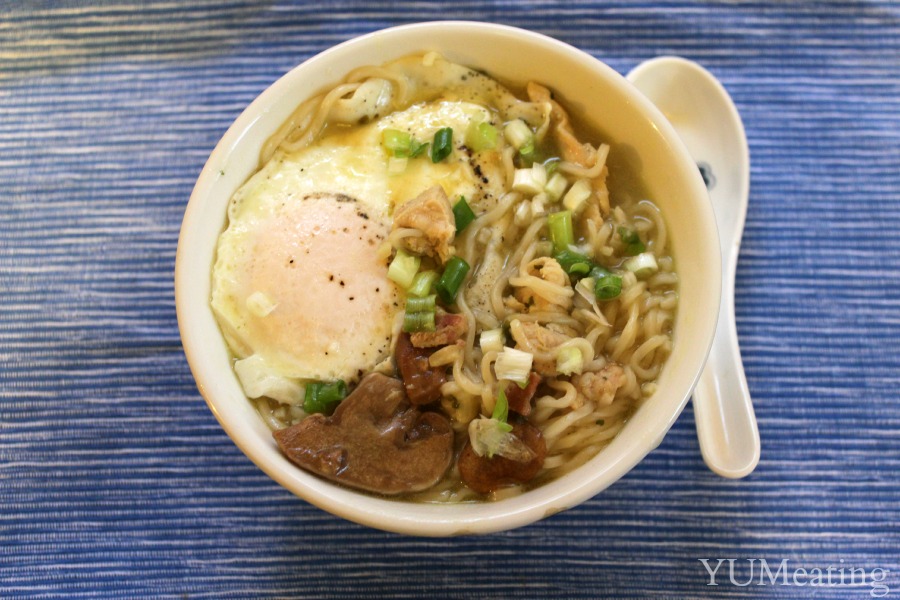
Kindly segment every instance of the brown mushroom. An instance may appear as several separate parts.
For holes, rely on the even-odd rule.
[[[539,429],[525,420],[514,425],[511,433],[520,439],[533,452],[530,460],[520,462],[499,456],[478,456],[468,439],[458,459],[458,466],[461,478],[466,485],[478,493],[487,493],[508,485],[526,483],[535,477],[542,467],[547,453],[546,443]]]
[[[280,448],[289,459],[302,468],[353,488],[390,495],[422,491],[435,485],[446,473],[453,455],[453,433],[449,421],[438,413],[421,411],[410,403],[399,380],[373,372],[363,378],[353,392],[343,400],[331,417],[318,414],[308,416],[299,423],[273,433]]]

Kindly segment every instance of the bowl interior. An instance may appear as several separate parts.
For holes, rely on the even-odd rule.
[[[446,535],[503,530],[531,522],[582,502],[614,482],[657,446],[686,403],[704,363],[715,327],[721,282],[718,242],[711,206],[696,167],[665,118],[622,77],[592,57],[548,37],[503,26],[463,22],[435,22],[378,31],[335,47],[296,67],[265,91],[245,110],[221,140],[200,175],[187,208],[179,240],[176,264],[176,309],[185,352],[200,391],[224,429],[252,461],[279,483],[313,504],[345,518],[377,528],[420,535]],[[411,504],[368,496],[325,482],[295,467],[281,455],[267,427],[244,396],[232,369],[229,354],[209,304],[212,267],[217,237],[225,225],[226,204],[234,192],[256,169],[261,146],[304,98],[332,85],[355,67],[382,63],[415,52],[434,50],[453,61],[482,69],[506,82],[538,81],[552,88],[571,112],[609,137],[613,152],[619,152],[642,179],[647,192],[665,215],[681,285],[673,351],[658,381],[659,392],[646,401],[607,448],[580,469],[518,497],[491,503],[452,505]]]

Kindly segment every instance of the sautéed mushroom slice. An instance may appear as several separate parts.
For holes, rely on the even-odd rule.
[[[387,495],[395,495],[425,490],[435,485],[448,470],[453,454],[453,432],[447,418],[435,412],[424,412],[411,404],[405,393],[403,383],[397,379],[374,373],[363,378],[357,387],[338,407],[330,418],[320,414],[311,415],[295,425],[273,433],[282,451],[298,466],[329,479],[351,487]]]

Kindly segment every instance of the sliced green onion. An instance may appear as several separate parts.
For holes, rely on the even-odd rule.
[[[588,274],[594,266],[590,258],[585,255],[574,251],[567,248],[555,254],[554,258],[566,272],[570,275],[582,276]]]
[[[498,131],[494,126],[487,122],[480,122],[472,121],[467,129],[465,138],[466,146],[476,152],[492,149],[496,147],[498,136]]]
[[[459,289],[471,266],[466,261],[457,256],[453,256],[448,261],[444,271],[437,283],[435,289],[445,304],[450,305],[454,303]]]
[[[591,275],[595,278],[594,289],[594,293],[598,300],[609,300],[618,297],[621,292],[622,286],[622,277],[607,272],[606,274]]]
[[[389,128],[382,131],[382,145],[387,150],[395,157],[401,158],[409,156],[412,138],[410,133],[396,129]]]
[[[584,359],[580,349],[574,346],[567,346],[559,349],[556,359],[556,367],[558,372],[565,375],[579,374],[583,371]]]
[[[543,215],[545,212],[545,201],[549,200],[547,194],[542,192],[537,194],[532,198],[532,203],[531,212],[535,217]]]
[[[587,275],[590,270],[590,264],[586,263],[579,262],[572,265],[568,272],[571,275],[576,276],[580,276]]]
[[[415,158],[419,156],[425,152],[429,145],[429,142],[418,142],[417,140],[413,139],[410,144],[409,157],[411,158]]]
[[[483,353],[494,351],[501,352],[504,346],[505,338],[502,328],[495,328],[497,329],[485,330],[481,332],[479,344]]]
[[[404,316],[402,331],[409,333],[435,331],[435,311],[427,312],[411,312],[407,311]]]
[[[548,226],[550,231],[550,235],[556,252],[560,252],[567,249],[574,243],[574,233],[572,219],[572,213],[569,211],[562,211],[553,213],[548,216]]]
[[[429,295],[434,284],[439,276],[436,270],[427,270],[416,274],[411,285],[407,291],[407,295],[421,298]]]
[[[304,400],[303,409],[308,414],[316,413],[331,414],[336,406],[347,396],[347,386],[343,380],[338,380],[333,382],[310,382],[306,384],[305,396]]]
[[[496,376],[498,380],[507,380],[517,382],[527,382],[530,376],[533,360],[533,354],[512,348],[506,347],[499,353],[494,366]]]
[[[456,233],[457,235],[463,231],[471,222],[475,220],[476,216],[464,197],[460,196],[459,201],[452,208],[456,225]]]
[[[523,168],[514,170],[514,177],[512,185],[512,190],[533,196],[543,190],[543,185],[535,178],[535,174],[532,168]]]
[[[644,252],[646,249],[637,232],[622,226],[619,226],[618,232],[625,246],[625,253],[630,256],[635,256]]]
[[[409,333],[435,330],[436,305],[436,295],[429,295],[422,297],[408,297],[406,303],[403,325],[403,331]]]
[[[634,273],[636,277],[641,278],[648,276],[658,271],[658,265],[653,254],[648,252],[644,252],[625,261],[623,266],[628,270]]]
[[[552,242],[545,240],[537,242],[535,249],[535,257],[542,257],[551,256],[553,253],[553,246]]]
[[[411,255],[402,249],[398,249],[394,258],[389,266],[387,276],[401,287],[405,289],[410,287],[419,268],[421,263],[421,258],[415,255]]]
[[[508,419],[508,401],[503,387],[501,385],[498,395],[492,414],[491,418],[496,420],[502,423],[506,423]]]
[[[559,200],[565,192],[568,185],[567,179],[560,173],[549,174],[549,169],[545,168],[549,178],[544,188],[549,198],[555,201]],[[549,163],[553,165],[558,163]]]
[[[612,273],[607,269],[601,266],[596,265],[592,267],[589,276],[595,279],[599,279],[606,276],[612,275]]]
[[[548,182],[548,178],[545,166],[539,162],[533,163],[531,168],[534,181],[539,185],[542,191]]]
[[[524,157],[529,157],[534,154],[535,147],[534,134],[528,124],[520,119],[516,119],[506,124],[504,128],[504,135],[511,145]]]
[[[592,192],[590,182],[586,179],[578,179],[571,187],[564,197],[562,202],[564,207],[574,213],[579,212],[584,206],[586,202],[590,197]]]
[[[526,453],[522,453],[522,448],[528,449],[521,440],[511,434],[512,426],[494,419],[482,418],[477,418],[470,421],[468,428],[469,440],[472,448],[477,455],[491,458],[496,455],[510,455],[517,460],[527,460]]]
[[[431,153],[431,159],[433,163],[437,163],[443,160],[449,156],[452,150],[452,139],[453,129],[449,127],[445,127],[440,129],[435,133],[432,144]]]
[[[432,294],[424,297],[408,297],[406,303],[406,312],[409,313],[435,312],[436,308],[436,296]]]

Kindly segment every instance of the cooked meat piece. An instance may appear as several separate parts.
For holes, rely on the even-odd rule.
[[[513,425],[512,433],[525,443],[533,452],[533,457],[528,462],[518,462],[499,456],[489,457],[477,455],[468,440],[460,454],[458,461],[459,472],[464,483],[473,490],[479,493],[487,493],[508,485],[527,483],[537,475],[543,465],[547,453],[546,444],[539,429],[525,421]]]
[[[525,272],[514,278],[509,281],[515,287],[514,296],[527,307],[528,312],[567,312],[572,308],[574,292],[570,284],[569,277],[555,258],[545,257],[540,257],[530,261],[525,267]],[[549,290],[540,287],[534,288],[529,285],[526,276],[531,276],[553,285]]]
[[[612,363],[607,365],[598,372],[587,372],[573,377],[573,383],[578,391],[588,399],[595,401],[600,405],[608,405],[612,403],[618,389],[626,383],[626,376],[623,368],[619,364]]]
[[[412,252],[437,258],[444,264],[455,252],[452,243],[456,233],[455,218],[449,201],[442,187],[437,185],[428,189],[415,198],[398,207],[394,213],[393,228],[410,228],[420,230],[424,235],[420,237],[404,237],[404,242]]]
[[[444,367],[433,368],[429,364],[429,358],[434,350],[426,348],[417,348],[411,343],[410,334],[402,333],[398,339],[395,351],[395,357],[407,395],[412,403],[416,405],[428,404],[442,398],[440,388],[447,380]]]
[[[428,348],[433,347],[446,346],[454,343],[465,336],[468,331],[468,320],[462,315],[439,311],[436,316],[435,331],[431,332],[417,332],[410,334],[411,344],[417,348]]]
[[[532,371],[529,378],[528,384],[523,388],[519,387],[516,383],[511,383],[507,385],[505,392],[509,409],[521,415],[526,416],[530,414],[532,408],[531,401],[535,394],[538,386],[543,378],[536,372]]]
[[[556,366],[556,360],[554,350],[571,338],[565,334],[554,331],[538,323],[514,319],[510,324],[510,333],[516,343],[516,348],[534,354],[533,369],[544,376],[553,376],[557,375]]]
[[[432,487],[443,477],[450,465],[453,453],[453,432],[447,418],[435,412],[423,412],[411,405],[399,380],[373,372],[363,378],[355,390],[343,400],[331,417],[318,414],[308,416],[299,423],[273,433],[280,448],[289,459],[302,468],[353,488],[389,495],[421,491]]]

